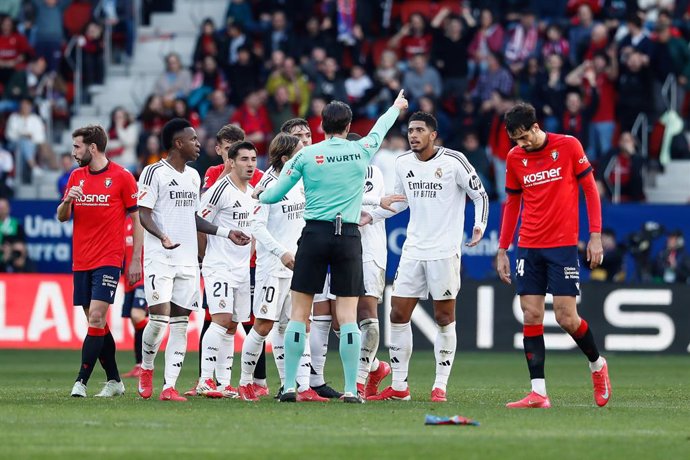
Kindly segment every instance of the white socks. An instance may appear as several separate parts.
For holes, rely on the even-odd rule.
[[[436,361],[436,376],[433,388],[438,388],[446,392],[447,384],[451,371],[456,352],[457,342],[456,329],[456,321],[444,326],[438,326],[438,332],[434,346],[434,353]]]
[[[531,379],[531,381],[532,391],[544,397],[548,396],[547,395],[546,388],[545,379],[541,378],[536,378],[538,379]]]
[[[597,372],[602,370],[605,363],[606,362],[604,358],[600,356],[596,361],[592,362],[589,363],[589,365],[591,372]]]
[[[359,324],[361,335],[361,341],[360,356],[357,380],[357,384],[364,384],[370,371],[375,369],[379,366],[374,367],[374,363],[379,345],[379,323],[378,319],[373,318],[362,320]]]
[[[234,356],[234,341],[235,335],[227,333],[226,329],[222,336],[222,340],[220,348],[218,352],[218,356],[216,364],[216,378],[222,388],[226,387],[230,385]]]
[[[329,334],[331,327],[332,316],[328,315],[321,315],[312,317],[311,330],[309,338],[311,353],[311,370],[313,371],[310,376],[310,386],[317,387],[325,384],[324,375],[323,376],[328,348]]]
[[[165,354],[165,380],[164,389],[172,387],[174,389],[182,367],[186,353],[187,345],[187,340],[188,316],[179,316],[170,318],[170,332]]]
[[[157,315],[151,314],[149,317],[149,321],[143,332],[142,339],[142,369],[151,370],[154,368],[154,361],[164,336],[165,331],[171,317],[164,315]]]
[[[277,370],[280,378],[281,386],[284,386],[285,380],[285,362],[284,355],[285,351],[284,342],[285,336],[284,334],[286,325],[280,325],[276,323],[272,331],[271,340],[273,355]]]
[[[411,324],[410,322],[401,324],[395,323],[391,323],[391,340],[389,352],[390,354],[390,361],[392,372],[392,386],[395,391],[405,391],[408,387],[407,381],[409,362],[412,353],[413,343]]]
[[[257,361],[261,353],[263,344],[267,337],[262,336],[252,328],[245,338],[243,345],[241,357],[241,371],[240,386],[249,384],[254,382],[253,376]]]
[[[308,336],[306,341],[305,339],[305,348],[299,362],[299,366],[297,372],[296,381],[298,388],[296,390],[300,392],[308,390],[310,387],[311,360],[310,345],[309,337]]]
[[[226,333],[226,328],[216,323],[212,322],[209,326],[203,338],[200,353],[202,354],[201,359],[201,367],[200,382],[204,382],[208,379],[213,379],[216,366],[220,356],[219,352],[222,346],[223,335]]]

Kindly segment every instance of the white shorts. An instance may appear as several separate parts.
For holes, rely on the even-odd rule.
[[[325,279],[323,291],[314,295],[313,301],[314,303],[327,301],[328,300],[335,300],[335,296],[330,293],[330,273],[327,273]]]
[[[204,275],[206,298],[210,315],[224,313],[232,314],[232,321],[239,323],[245,322],[250,319],[251,304],[250,293],[251,288],[249,278],[242,282],[235,281],[229,276],[224,276],[224,273],[218,271]]]
[[[365,296],[369,296],[377,298],[378,303],[381,303],[383,299],[383,294],[385,287],[385,269],[380,268],[373,260],[371,261],[367,261],[363,263],[363,272],[364,278]]]
[[[179,266],[171,265],[155,260],[148,260],[144,266],[144,282],[146,302],[150,306],[171,302],[183,308],[194,311],[198,309],[200,302],[200,275],[198,266]]]
[[[436,260],[417,260],[401,257],[393,285],[392,296],[424,299],[428,298],[429,292],[434,300],[442,300],[455,299],[460,289],[460,257],[456,255],[449,258]]]
[[[290,288],[291,278],[283,278],[272,276],[262,276],[261,279],[256,279],[253,311],[256,318],[287,323],[289,319],[291,311],[291,305]]]

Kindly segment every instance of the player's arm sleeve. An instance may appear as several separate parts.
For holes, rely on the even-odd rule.
[[[159,185],[158,176],[152,166],[147,166],[141,173],[138,186],[138,198],[137,203],[139,207],[145,207],[151,209],[153,209],[157,201],[159,193]]]
[[[364,152],[370,157],[378,151],[384,138],[399,116],[400,110],[396,107],[390,107],[376,122],[375,124],[367,135],[361,139],[355,141]]]
[[[503,213],[499,238],[499,248],[503,249],[507,249],[513,241],[516,228],[519,216],[521,201],[521,194],[508,194],[503,207]]]
[[[395,210],[395,212],[390,211],[379,207],[375,209],[370,213],[372,217],[372,224],[374,224],[393,216],[407,209],[409,205],[407,201],[402,202],[398,202],[391,205]],[[405,195],[404,185],[402,181],[401,175],[397,169],[397,164],[396,166],[396,179],[394,189],[394,194]]]
[[[520,184],[519,180],[514,171],[509,167],[510,159],[509,157],[506,162],[505,181],[505,189],[506,195],[518,195],[522,193],[522,188]],[[496,171],[496,174],[504,174],[500,171]]]
[[[127,170],[124,175],[125,175],[125,184],[122,190],[122,200],[128,213],[135,212],[138,208],[138,189],[137,184],[132,174]]]
[[[287,249],[276,240],[267,229],[267,223],[270,211],[270,205],[258,204],[254,211],[254,219],[252,223],[251,231],[256,240],[260,242],[264,247],[276,257],[280,257],[287,252]]]
[[[303,156],[302,152],[298,152],[296,156],[291,159],[284,165],[278,180],[274,186],[264,191],[260,194],[259,199],[262,204],[271,204],[276,203],[282,199],[294,186],[298,182],[302,175],[303,160]]]
[[[456,169],[456,183],[465,190],[467,194],[474,203],[475,211],[474,227],[480,228],[483,233],[486,229],[488,221],[489,203],[489,199],[482,182],[474,168],[464,156],[460,154],[461,161]]]
[[[580,180],[580,183],[584,192],[586,203],[590,233],[600,233],[602,228],[601,204],[597,186],[593,174],[588,174]]]

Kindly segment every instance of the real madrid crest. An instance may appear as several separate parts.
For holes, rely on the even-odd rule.
[[[224,299],[221,299],[219,303],[219,307],[221,308],[225,308],[226,307],[226,303]]]
[[[267,305],[262,305],[261,309],[260,310],[262,314],[266,314],[268,310],[268,309]]]
[[[435,172],[435,177],[438,179],[442,178],[443,172],[441,168],[437,168]]]
[[[112,184],[112,179],[109,177],[105,179],[104,184],[106,188],[110,188]]]
[[[554,161],[556,161],[558,158],[559,154],[557,150],[553,150],[551,153],[551,156]]]
[[[159,294],[157,292],[153,292],[152,297],[152,298],[154,301],[158,301],[159,299]]]

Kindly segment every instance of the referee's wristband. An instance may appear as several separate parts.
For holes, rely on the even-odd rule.
[[[225,238],[228,238],[230,233],[230,228],[218,227],[215,234],[218,236]]]

